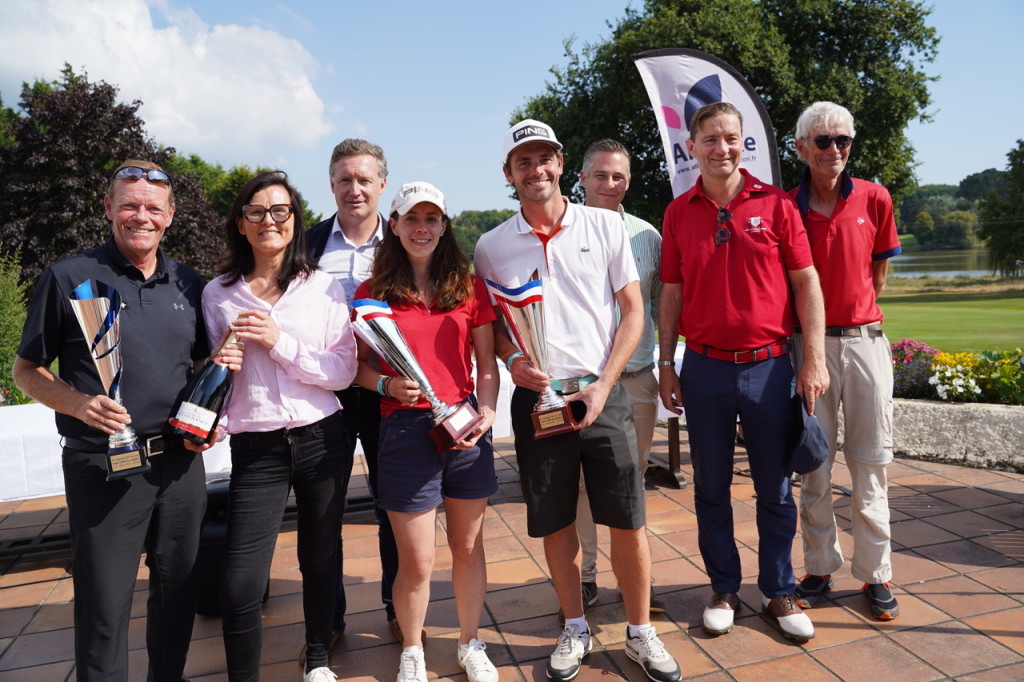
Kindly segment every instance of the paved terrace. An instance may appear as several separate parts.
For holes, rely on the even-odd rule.
[[[648,486],[648,525],[657,592],[668,604],[668,612],[654,619],[662,638],[681,664],[685,678],[708,680],[960,680],[1022,680],[1024,672],[1024,475],[897,459],[890,468],[895,576],[902,614],[892,623],[874,622],[848,568],[836,575],[836,588],[824,604],[810,612],[818,636],[802,646],[787,641],[756,611],[759,601],[754,579],[757,537],[750,479],[738,474],[733,487],[736,532],[747,577],[734,631],[716,639],[701,631],[701,610],[710,592],[698,552],[692,490],[669,488],[667,479]],[[557,604],[543,559],[541,542],[528,537],[511,441],[498,442],[500,491],[491,499],[485,524],[490,585],[480,634],[504,680],[543,680],[545,662],[558,634]],[[72,597],[68,550],[54,549],[0,558],[0,681],[73,680]],[[332,669],[344,680],[394,680],[400,648],[391,638],[380,604],[375,528],[366,511],[346,515],[344,530],[349,606],[348,630],[331,656]],[[279,537],[264,620],[263,680],[301,680],[296,656],[302,641],[300,579],[295,552],[295,524],[286,520]],[[578,680],[647,679],[623,653],[624,612],[606,556],[601,558],[600,601],[588,614],[597,639]],[[431,679],[465,679],[455,660],[457,627],[442,515],[436,528],[438,554],[427,625],[427,664]],[[0,504],[0,543],[16,538],[40,538],[68,532],[62,496]],[[219,617],[198,616],[186,674],[194,680],[226,681]],[[145,678],[144,617],[147,573],[141,563],[130,640],[133,680]],[[652,460],[665,464],[668,434],[658,431]],[[836,502],[847,528],[849,498],[836,491]],[[365,494],[365,476],[356,475],[349,495]],[[849,485],[847,470],[839,463],[835,482]],[[798,576],[802,561],[799,540],[793,550]],[[682,468],[689,477],[689,463],[684,434]],[[745,452],[738,450],[736,469],[745,470]],[[844,547],[850,551],[849,534],[843,534]],[[601,551],[609,549],[605,531]]]

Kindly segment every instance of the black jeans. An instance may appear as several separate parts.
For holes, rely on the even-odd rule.
[[[140,556],[144,550],[149,574],[146,631],[149,666],[146,678],[151,682],[181,681],[192,633],[197,595],[195,565],[201,523],[206,507],[205,473],[202,458],[178,446],[150,459],[151,471],[107,482],[105,454],[64,447],[63,464],[72,549],[76,676],[79,681],[126,682],[129,678],[129,621]]]
[[[223,634],[230,681],[259,679],[262,642],[261,607],[288,493],[294,487],[298,518],[298,559],[301,572],[308,661],[310,667],[327,666],[334,602],[333,598],[339,567],[337,562],[342,510],[353,461],[348,449],[344,421],[339,412],[313,424],[289,430],[243,433],[231,436],[232,466],[229,494],[227,542],[222,586]]]
[[[381,582],[381,596],[388,620],[395,620],[392,591],[398,568],[398,557],[397,546],[390,520],[386,512],[376,505],[377,493],[377,467],[381,416],[380,411],[380,398],[376,392],[356,386],[336,392],[343,407],[342,414],[348,427],[349,443],[349,456],[353,458],[357,438],[361,443],[367,467],[368,488],[375,502],[374,509],[378,527],[378,545],[382,571]],[[333,629],[339,633],[345,630],[346,601],[343,575],[339,570]]]

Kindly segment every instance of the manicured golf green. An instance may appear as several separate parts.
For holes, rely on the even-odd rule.
[[[1024,291],[1009,290],[988,293],[936,292],[882,294],[880,301],[885,317],[884,325],[887,336],[892,343],[902,338],[909,338],[926,343],[942,351],[950,352],[992,350],[1009,350],[1024,346]]]

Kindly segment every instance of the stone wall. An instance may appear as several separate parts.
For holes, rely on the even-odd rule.
[[[901,457],[958,464],[981,468],[994,468],[1024,473],[1024,406],[1016,406],[970,403],[948,403],[939,401],[894,399],[894,454]]]

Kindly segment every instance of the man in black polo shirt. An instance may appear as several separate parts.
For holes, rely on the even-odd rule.
[[[150,680],[181,681],[192,631],[196,601],[195,561],[206,503],[205,474],[199,447],[165,435],[168,419],[197,362],[209,353],[199,302],[204,283],[196,272],[165,257],[158,245],[175,212],[170,178],[154,163],[133,160],[124,162],[113,174],[103,203],[112,225],[112,239],[99,248],[58,262],[44,272],[33,295],[13,371],[14,380],[25,393],[55,410],[58,430],[64,440],[63,466],[72,548],[76,670],[78,680],[128,681],[128,628],[139,559],[144,549],[150,573],[147,627]],[[121,295],[120,328],[123,407],[107,396],[68,298],[74,288],[87,279],[114,287]],[[107,437],[130,423],[150,458],[151,471],[106,481]],[[59,376],[48,368],[59,360]]]

